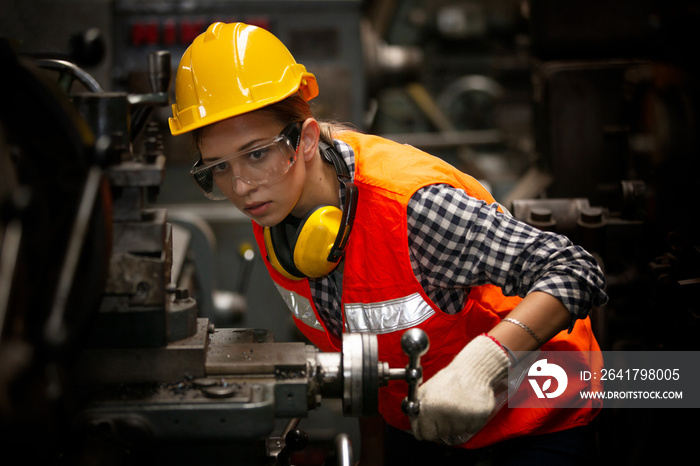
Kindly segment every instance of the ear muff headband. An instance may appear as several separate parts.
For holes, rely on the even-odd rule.
[[[345,248],[353,225],[358,196],[358,192],[356,186],[352,183],[350,174],[347,166],[342,158],[332,146],[320,140],[319,145],[321,154],[325,161],[333,164],[339,181],[345,188],[345,196],[344,205],[342,213],[342,220],[339,226],[335,241],[329,252],[327,259],[328,262],[337,263],[343,257]]]
[[[333,206],[319,206],[311,210],[300,222],[297,228],[289,228],[297,219],[290,218],[286,219],[278,225],[264,228],[264,238],[269,260],[272,266],[286,278],[296,280],[307,278],[319,278],[332,272],[344,254],[354,219],[358,196],[357,189],[352,182],[348,169],[341,157],[332,146],[319,141],[322,156],[325,161],[333,164],[339,180],[345,187],[346,192],[343,211]]]

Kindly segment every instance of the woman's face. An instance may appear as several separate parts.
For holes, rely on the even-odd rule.
[[[233,176],[219,187],[229,200],[240,210],[258,224],[264,227],[277,225],[292,212],[301,196],[305,181],[305,162],[298,150],[297,160],[283,176],[271,183],[255,186]],[[240,115],[217,123],[204,132],[200,144],[202,158],[205,163],[226,157],[269,140],[279,134],[285,127],[267,113],[261,112]]]

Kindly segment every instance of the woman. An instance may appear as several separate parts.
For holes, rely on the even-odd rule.
[[[494,387],[507,376],[509,367],[517,364],[518,353],[535,350],[599,352],[587,315],[592,306],[605,303],[604,278],[591,256],[564,237],[539,231],[510,217],[478,182],[439,159],[407,146],[315,120],[307,102],[319,93],[315,77],[295,60],[280,41],[265,30],[240,23],[215,23],[194,41],[180,62],[170,128],[174,135],[191,132],[202,156],[191,172],[196,183],[211,199],[228,199],[253,221],[255,236],[271,276],[291,310],[300,330],[323,351],[339,351],[342,332],[371,332],[378,335],[379,358],[398,368],[407,364],[398,342],[405,329],[418,326],[428,332],[432,348],[421,360],[425,383],[419,388],[420,414],[408,418],[400,409],[407,385],[398,381],[380,390],[380,419],[361,419],[363,464],[382,464],[384,446],[388,460],[418,460],[421,449],[435,453],[464,462],[489,448],[512,453],[519,460],[535,450],[540,465],[545,461],[543,452],[573,442],[566,452],[556,452],[555,464],[574,464],[588,449],[583,432],[601,407],[591,400],[574,408],[495,409]],[[406,447],[405,432],[412,432],[415,449]],[[445,447],[441,439],[459,440],[455,447]],[[384,439],[383,421],[388,424],[389,441]],[[391,439],[396,439],[402,447],[393,451]]]

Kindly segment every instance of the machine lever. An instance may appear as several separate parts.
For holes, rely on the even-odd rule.
[[[420,365],[420,357],[424,355],[429,349],[429,339],[426,333],[422,329],[414,328],[407,331],[402,335],[401,342],[402,349],[409,357],[409,361],[405,371],[405,379],[408,384],[408,396],[402,401],[402,411],[409,416],[418,416],[420,404],[417,398],[417,390],[423,379],[422,367]]]
[[[281,466],[287,466],[291,464],[291,457],[294,452],[301,451],[305,449],[309,442],[308,435],[303,431],[298,429],[294,429],[284,434],[284,446],[277,456],[277,464]]]

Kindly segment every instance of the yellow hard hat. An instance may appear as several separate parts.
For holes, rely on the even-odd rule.
[[[283,43],[267,30],[242,23],[227,24],[218,22],[210,25],[206,31],[197,37],[185,52],[179,64],[176,77],[176,103],[172,105],[173,117],[169,119],[171,134],[178,135],[238,115],[252,111],[280,101],[297,92],[307,101],[318,95],[318,87],[315,76],[306,70],[305,66],[297,63]]]

